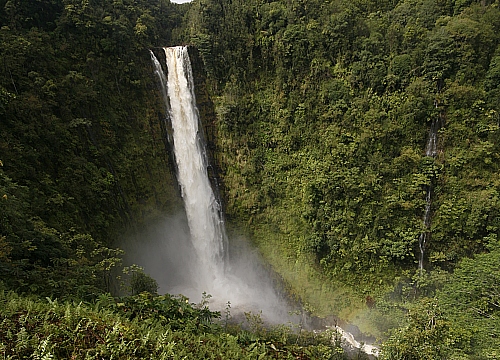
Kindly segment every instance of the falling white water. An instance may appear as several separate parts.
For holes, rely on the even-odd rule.
[[[356,349],[361,349],[365,354],[370,355],[378,356],[380,351],[378,347],[374,345],[361,343],[355,339],[355,337],[351,333],[344,330],[340,327],[338,326],[334,326],[336,327],[333,327],[341,336],[344,342],[348,344],[350,346]]]
[[[420,253],[419,260],[419,270],[423,272],[424,266],[424,262],[425,250],[426,244],[430,235],[431,219],[432,190],[432,184],[427,186],[426,197],[426,205],[423,220],[424,225],[425,229],[420,235],[419,240],[419,249]],[[441,124],[439,118],[435,118],[432,122],[429,132],[428,140],[426,146],[426,156],[436,158],[438,151],[437,153],[438,132]]]
[[[190,61],[187,47],[165,48],[166,60],[168,70],[167,87],[167,92],[170,103],[170,115],[173,132],[173,144],[177,169],[177,174],[186,211],[192,242],[201,263],[201,274],[205,277],[204,282],[210,283],[224,277],[224,253],[225,231],[220,212],[220,206],[214,194],[208,177],[205,145],[200,128],[199,114],[197,109]]]
[[[164,102],[164,103],[168,108],[169,100],[168,102],[167,87],[167,80],[160,63],[152,51],[150,49],[150,55],[154,65],[154,72],[160,82],[160,88]]]
[[[432,120],[431,127],[430,127],[428,140],[426,146],[426,156],[432,157],[436,157],[437,155],[437,150],[438,132],[441,124],[440,123],[440,119],[436,118]]]
[[[258,265],[260,261],[258,255],[242,243],[236,247],[248,249],[243,254],[236,250],[232,259],[228,259],[226,246],[227,242],[220,204],[212,189],[207,170],[207,156],[194,91],[192,70],[187,47],[164,48],[168,73],[166,78],[160,63],[151,51],[151,57],[162,88],[165,104],[168,110],[171,124],[172,138],[177,174],[185,209],[189,230],[190,244],[187,246],[178,242],[184,236],[174,231],[170,234],[165,234],[165,238],[177,251],[174,270],[171,265],[163,277],[168,277],[171,281],[164,281],[161,275],[155,277],[160,278],[159,283],[175,284],[175,289],[168,285],[161,290],[173,293],[181,293],[193,299],[198,299],[203,291],[213,296],[210,306],[222,310],[229,301],[234,315],[236,308],[240,311],[261,311],[265,320],[274,323],[282,323],[290,320],[288,305],[276,292],[267,272]],[[184,279],[183,285],[175,280]],[[233,239],[233,243],[238,244],[239,239]],[[188,250],[193,249],[194,254]]]
[[[178,181],[180,186],[188,224],[191,247],[195,254],[186,252],[186,247],[178,252],[178,258],[184,258],[183,266],[174,270],[190,278],[185,285],[164,289],[170,292],[178,292],[195,299],[205,292],[213,296],[211,305],[221,311],[229,301],[234,311],[237,307],[242,311],[263,311],[264,318],[271,322],[287,321],[288,307],[275,291],[271,281],[258,267],[257,257],[249,250],[244,256],[236,257],[228,261],[226,246],[227,242],[221,207],[212,189],[207,170],[208,166],[204,139],[195,98],[192,70],[187,47],[164,48],[168,73],[166,78],[159,62],[151,52],[155,70],[158,76],[171,122],[172,138]],[[169,278],[180,275],[168,273]]]

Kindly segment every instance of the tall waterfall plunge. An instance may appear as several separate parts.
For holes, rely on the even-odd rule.
[[[224,245],[226,237],[224,225],[222,219],[220,205],[215,196],[208,177],[206,152],[196,104],[190,59],[186,47],[165,48],[166,60],[168,71],[167,92],[170,103],[170,116],[173,133],[173,142],[178,178],[184,203],[193,245],[195,249],[202,266],[202,274],[206,277],[205,281],[215,280],[223,278],[224,266]]]
[[[199,298],[204,291],[212,296],[214,306],[222,310],[227,302],[230,301],[233,314],[238,311],[262,311],[263,318],[268,321],[277,323],[290,321],[287,302],[277,294],[267,272],[260,264],[260,259],[244,242],[234,239],[243,251],[235,251],[230,260],[228,256],[228,243],[220,204],[212,188],[207,171],[208,163],[203,132],[196,103],[191,65],[187,47],[180,47],[163,48],[167,67],[167,77],[164,73],[160,63],[151,51],[151,56],[171,123],[171,132],[169,136],[174,152],[177,177],[180,188],[189,230],[187,242],[176,239],[165,240],[172,242],[168,249],[167,257],[175,262],[165,277],[182,277],[182,281],[175,283],[173,288],[168,284],[162,288],[162,281],[159,279],[160,290],[172,293],[181,293],[193,299]],[[162,276],[156,269],[152,275],[157,279]],[[173,260],[171,255],[172,251],[177,252]],[[179,226],[171,221],[171,228]],[[163,236],[169,237],[169,228]]]

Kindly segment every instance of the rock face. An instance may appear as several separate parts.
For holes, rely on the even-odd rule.
[[[218,160],[216,142],[217,131],[215,107],[210,95],[207,84],[207,77],[202,59],[197,48],[189,45],[188,50],[190,57],[194,80],[195,91],[197,106],[199,111],[199,115],[204,131],[204,136],[207,143],[208,158],[209,162],[208,173],[214,191],[219,198],[225,203],[224,198],[220,193],[221,183],[221,175],[220,161]]]

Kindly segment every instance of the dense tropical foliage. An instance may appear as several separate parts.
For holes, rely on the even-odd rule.
[[[156,3],[129,1],[48,1],[1,1],[0,8],[1,29],[0,108],[2,127],[0,138],[0,191],[3,197],[0,206],[1,256],[8,261],[2,261],[0,269],[1,279],[8,287],[24,292],[67,297],[72,296],[90,298],[110,289],[110,270],[119,260],[119,250],[112,248],[117,231],[132,223],[138,224],[148,214],[169,208],[173,191],[164,190],[172,186],[159,115],[163,109],[157,103],[146,49],[170,39],[172,29],[180,24],[181,11],[167,1]]]
[[[83,311],[96,322],[92,339],[81,336],[74,355],[91,347],[96,351],[113,332],[113,320],[128,325],[122,344],[145,335],[146,328],[118,311],[128,308],[110,300],[105,309],[63,304],[63,300],[94,302],[113,289],[112,279],[120,266],[121,252],[115,244],[119,233],[141,225],[171,208],[178,202],[166,144],[163,111],[152,73],[148,49],[179,43],[193,43],[200,53],[207,76],[208,92],[215,103],[213,149],[222,180],[226,214],[233,228],[246,231],[290,289],[311,312],[321,315],[339,314],[384,340],[383,359],[498,358],[499,260],[498,234],[500,223],[499,177],[500,103],[500,3],[490,0],[279,0],[198,0],[178,6],[166,0],[0,0],[0,286],[19,294],[58,298],[61,304],[28,299],[5,292],[0,304],[9,308],[0,332],[4,358],[18,351],[51,351],[52,338],[25,333],[43,323],[11,329],[7,322],[21,319],[22,307],[34,307],[49,315],[48,327],[68,321],[64,314]],[[269,351],[267,340],[232,347],[239,339],[227,337],[228,351]],[[426,157],[426,146],[432,122],[439,123],[437,154]],[[168,351],[145,339],[140,348],[146,356],[168,356]],[[221,343],[224,333],[209,326],[206,342]],[[170,326],[152,314],[151,332]],[[422,233],[428,233],[421,270],[419,240]],[[429,190],[431,194],[430,227],[423,222]],[[148,278],[140,273],[131,279],[154,290]],[[57,335],[66,342],[70,341],[64,329]]]
[[[224,172],[228,216],[246,226],[267,258],[315,312],[324,313],[345,309],[344,315],[365,326],[364,316],[377,328],[364,327],[377,334],[405,323],[384,347],[386,358],[443,358],[476,356],[493,359],[498,357],[495,324],[499,283],[493,268],[499,228],[498,157],[500,115],[498,61],[500,14],[498,1],[449,1],[419,0],[397,1],[325,1],[303,0],[277,1],[206,1],[194,2],[188,14],[190,40],[200,49],[216,95],[221,168]],[[426,157],[426,146],[433,121],[438,124],[437,154]],[[420,259],[419,237],[427,232],[422,271],[417,267]],[[428,191],[431,191],[430,225],[424,223]]]
[[[385,2],[343,1],[233,2],[224,11],[230,12],[214,25],[231,28],[243,18],[250,19],[239,32],[215,28],[208,23],[204,29],[194,28],[193,41],[197,41],[216,82],[221,147],[230,214],[247,220],[275,224],[281,234],[290,233],[288,244],[295,253],[310,252],[324,270],[334,275],[353,271],[367,275],[415,267],[419,235],[423,230],[426,185],[435,184],[431,241],[427,250],[426,268],[448,268],[468,254],[484,251],[496,238],[498,227],[497,170],[498,130],[497,73],[499,10],[495,4],[418,1]],[[430,125],[434,118],[441,118],[443,123],[439,133],[439,152],[435,159],[424,154]],[[210,37],[210,44],[221,48],[204,48],[203,36]],[[217,2],[199,2],[215,9]],[[204,24],[195,13],[193,22]]]
[[[191,304],[184,298],[178,298],[167,295],[156,297],[146,293],[118,300],[102,295],[94,305],[78,303],[60,303],[56,300],[41,301],[20,297],[14,294],[0,293],[0,351],[5,359],[74,359],[78,358],[93,359],[297,359],[346,359],[339,340],[332,341],[332,334],[328,332],[322,334],[302,333],[298,337],[286,327],[263,329],[258,322],[253,322],[252,332],[232,326],[229,330],[227,325],[216,321],[220,314],[209,310],[206,306]]]

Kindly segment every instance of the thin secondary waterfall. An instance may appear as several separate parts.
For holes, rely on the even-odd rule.
[[[204,281],[209,283],[224,276],[224,245],[226,240],[225,229],[221,213],[221,206],[212,189],[207,170],[207,163],[206,148],[195,97],[192,70],[187,47],[177,47],[164,48],[168,73],[167,82],[157,58],[152,56],[162,87],[162,92],[169,112],[172,129],[173,146],[178,179],[188,221],[192,242],[201,266],[200,273]]]
[[[154,65],[154,71],[156,76],[157,76],[160,83],[160,88],[162,95],[164,103],[167,107],[168,109],[169,100],[168,102],[167,87],[167,79],[163,70],[160,63],[152,51],[150,49],[150,55]]]
[[[425,229],[421,234],[419,238],[419,249],[420,253],[419,260],[419,270],[423,272],[424,266],[424,260],[426,244],[430,237],[431,217],[432,193],[433,188],[432,184],[428,184],[426,191],[426,205],[423,220],[424,225]],[[438,133],[441,123],[439,118],[435,118],[432,122],[429,132],[428,140],[426,146],[426,156],[434,158],[437,156],[437,151]]]

